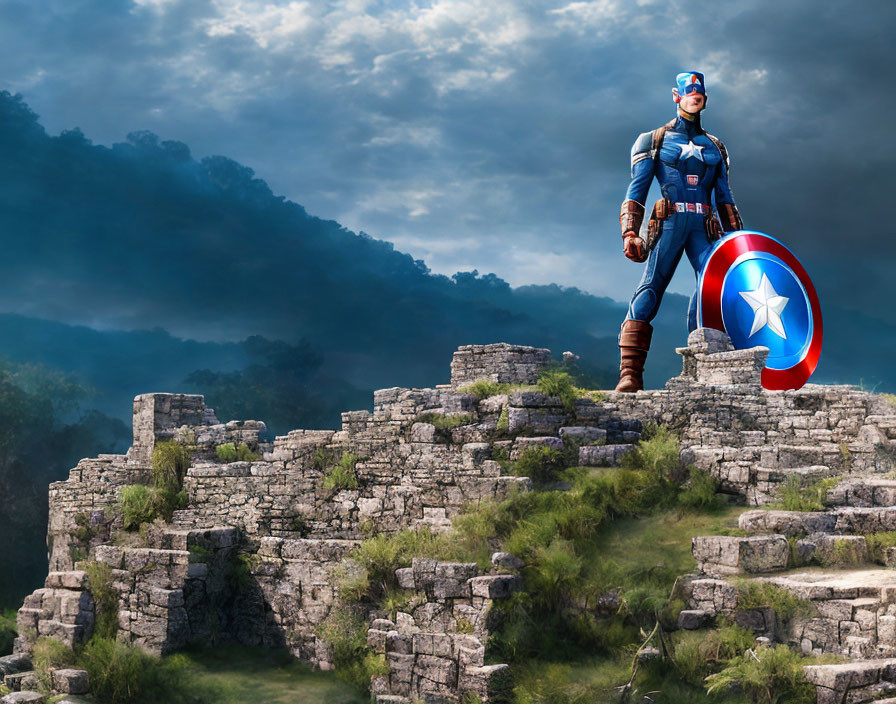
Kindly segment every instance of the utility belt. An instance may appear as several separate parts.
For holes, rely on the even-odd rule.
[[[670,218],[673,213],[695,213],[704,215],[704,226],[708,242],[716,242],[724,233],[722,226],[711,205],[700,203],[675,202],[661,197],[655,204],[648,225],[647,250],[652,250],[656,245],[662,233],[663,223],[666,219]]]

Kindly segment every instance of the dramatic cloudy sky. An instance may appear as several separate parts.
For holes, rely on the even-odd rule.
[[[238,0],[10,0],[0,3],[0,88],[20,93],[52,134],[78,125],[94,143],[110,144],[141,128],[189,144],[195,157],[223,153],[253,168],[274,190],[316,214],[389,241],[443,273],[472,269],[496,273],[513,284],[555,282],[626,300],[641,272],[620,254],[617,214],[628,180],[630,146],[639,132],[654,128],[674,115],[670,92],[674,73],[689,67],[706,72],[709,101],[703,124],[728,144],[732,159],[732,183],[746,226],[772,233],[790,245],[804,261],[827,301],[896,323],[896,307],[867,301],[890,289],[896,253],[893,223],[896,94],[894,82],[896,2],[831,3],[748,0],[739,3],[599,0],[274,1]],[[694,278],[683,262],[672,290],[689,293]]]

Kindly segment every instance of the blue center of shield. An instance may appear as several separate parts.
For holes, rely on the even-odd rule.
[[[722,298],[722,313],[724,325],[736,349],[743,349],[760,345],[768,347],[770,352],[766,367],[774,369],[787,369],[798,363],[805,355],[809,345],[812,326],[811,308],[806,293],[794,273],[776,257],[767,253],[751,252],[749,257],[735,264],[728,272],[723,283]]]

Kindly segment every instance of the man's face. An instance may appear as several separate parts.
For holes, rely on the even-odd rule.
[[[695,91],[688,94],[682,97],[679,102],[679,107],[686,113],[694,115],[699,113],[705,106],[705,96],[702,94]]]

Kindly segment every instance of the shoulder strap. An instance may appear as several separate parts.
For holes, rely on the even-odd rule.
[[[676,119],[673,119],[668,123],[652,131],[651,146],[651,158],[655,161],[662,145],[665,133],[669,129],[670,129],[675,125]]]
[[[726,166],[726,171],[730,171],[730,162],[727,150],[721,140],[712,135],[708,133],[704,132],[705,136],[711,140],[719,150],[724,162]]]

